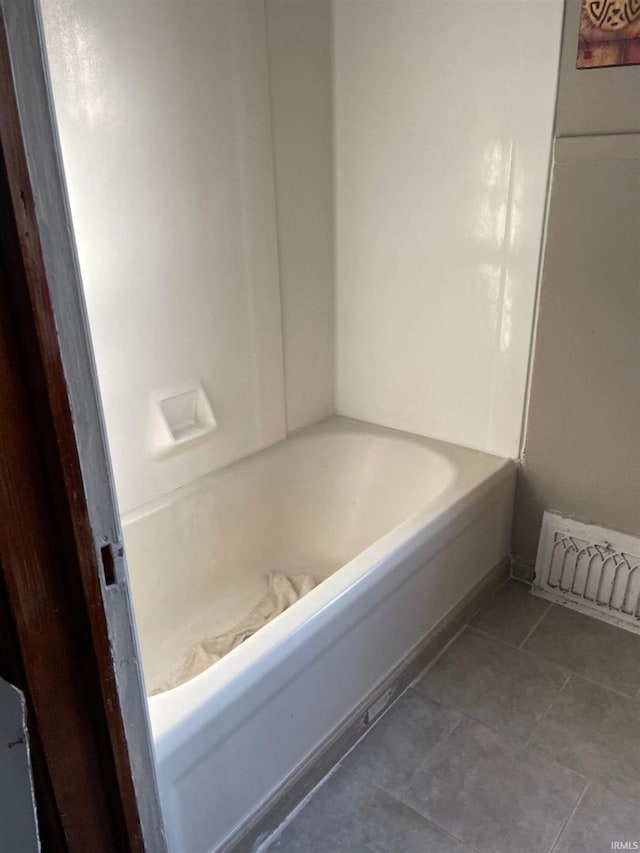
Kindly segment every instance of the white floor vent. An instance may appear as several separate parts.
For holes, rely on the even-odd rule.
[[[640,539],[596,526],[582,524],[545,511],[537,555],[534,591],[543,597],[558,600],[576,608],[640,632]]]

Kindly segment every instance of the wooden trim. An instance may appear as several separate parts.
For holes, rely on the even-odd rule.
[[[7,595],[3,634],[11,634],[19,661],[12,661],[28,700],[29,727],[36,744],[40,820],[58,824],[43,834],[53,848],[74,851],[165,851],[148,723],[124,565],[115,565],[108,584],[101,567],[101,557],[118,549],[120,536],[78,273],[47,90],[37,13],[33,0],[1,0],[0,9],[0,259],[0,576]]]
[[[100,755],[90,708],[91,666],[84,658],[88,646],[85,627],[76,623],[72,605],[74,568],[67,558],[74,558],[60,540],[60,530],[55,521],[57,511],[45,472],[47,466],[40,452],[18,340],[14,330],[15,313],[7,298],[15,283],[4,268],[0,300],[0,496],[0,556],[6,599],[20,656],[19,668],[23,670],[29,701],[29,726],[35,728],[44,747],[46,765],[53,795],[69,850],[115,850],[108,805],[104,798]],[[3,259],[7,245],[6,198],[0,192]],[[122,822],[121,818],[112,822],[116,826]]]

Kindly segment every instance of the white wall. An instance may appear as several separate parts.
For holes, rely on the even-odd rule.
[[[332,48],[331,0],[266,0],[278,225],[287,416],[287,429],[291,431],[328,416],[335,411],[334,255]]]
[[[120,505],[124,511],[285,436],[284,399],[276,227],[264,7],[253,0],[74,2],[70,0],[43,0],[47,43],[65,169]],[[202,379],[219,425],[213,436],[160,461],[150,455],[151,391]]]
[[[337,406],[339,413],[509,456],[518,455],[526,383],[555,96],[562,13],[562,0],[340,0],[334,3],[335,59],[337,318]]]

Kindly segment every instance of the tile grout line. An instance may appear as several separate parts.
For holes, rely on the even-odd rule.
[[[474,853],[480,853],[477,848],[473,847],[465,841],[452,833],[451,831],[440,824],[432,818],[426,816],[404,800],[396,793],[390,791],[379,784],[364,777],[360,776],[366,783],[383,792],[397,802],[458,843],[464,845]],[[463,712],[455,711],[461,719],[446,734],[442,735],[427,753],[420,765],[422,767],[427,760],[431,756],[458,731],[466,719],[473,719]]]
[[[463,711],[454,705],[424,694],[420,693],[418,695],[447,709],[461,716],[461,721],[451,732],[443,737],[442,741],[451,736],[458,727],[465,719],[486,729],[514,746],[514,749],[526,750],[530,739],[535,732],[539,724],[546,715],[562,690],[563,690],[572,674],[570,672],[551,701],[551,705],[546,710],[523,741],[517,742],[518,734],[499,727],[486,721],[467,709]],[[578,775],[583,775],[554,759],[548,759],[555,763],[570,770]],[[438,741],[432,751],[442,742]]]
[[[531,745],[531,741],[543,722],[554,706],[556,702],[569,683],[574,674],[570,670],[565,680],[565,681],[554,696],[548,707],[537,722],[523,744],[523,749],[528,749]],[[565,767],[568,766],[561,763],[561,762],[554,758],[553,760],[561,766]],[[578,775],[583,776],[579,773],[572,768],[568,768]]]
[[[544,660],[568,671],[575,676],[603,689],[608,690],[615,694],[625,698],[640,702],[640,686],[634,691],[630,693],[626,693],[620,689],[570,668],[566,663],[559,663],[530,650],[524,648],[525,643],[528,641],[549,611],[554,606],[563,609],[571,610],[571,608],[565,608],[563,604],[551,601],[550,600],[549,605],[528,634],[517,647],[519,649],[534,657]],[[597,617],[587,614],[581,614],[593,619],[597,619]],[[623,630],[620,626],[613,626]]]
[[[595,778],[588,777],[590,782],[597,788],[599,788],[612,797],[623,802],[637,810],[639,807],[639,802],[629,798],[628,796],[616,790],[614,791],[608,787],[605,781],[598,777],[593,777]]]
[[[592,783],[591,779],[587,778],[584,786],[573,808],[562,825],[554,841],[549,849],[548,853],[553,853],[557,850],[557,846],[562,836],[573,820],[584,798],[589,787]]]
[[[460,628],[425,667],[407,687],[406,690],[414,688],[416,684],[418,684],[449,648],[469,625],[466,623],[460,627]]]
[[[536,653],[512,644],[485,631],[474,626],[468,625],[469,629],[480,634],[485,637],[513,651],[522,653],[526,656],[545,663],[550,666],[554,667],[570,674],[576,674],[565,665],[553,661]]]
[[[601,682],[597,681],[593,678],[578,672],[571,671],[574,676],[595,686],[603,690],[610,692],[619,697],[638,704],[640,700],[640,696],[636,693],[630,694],[624,692],[608,684],[604,684]]]
[[[549,602],[548,606],[546,607],[544,611],[528,633],[517,647],[524,650],[524,644],[528,641],[547,614],[553,605],[553,602]]]
[[[514,651],[522,651],[531,656],[538,657],[537,655],[520,648],[521,647],[502,638],[490,633],[486,629],[475,627],[477,626],[469,624],[464,627],[496,642],[497,643]]]
[[[461,723],[465,718],[486,728],[495,734],[508,740],[518,738],[515,733],[492,724],[481,718],[468,709],[462,710],[454,704],[432,696],[428,691],[424,693],[417,689],[418,695],[451,711],[458,714],[462,717]],[[561,692],[565,688],[573,673],[565,668],[566,677],[553,696],[549,706],[520,745],[521,749],[525,749],[540,723],[549,711]],[[494,640],[505,647],[516,652],[521,652],[528,656],[542,661],[558,668],[564,669],[555,664],[500,640],[476,628],[471,628],[490,640]]]
[[[428,818],[414,807],[403,800],[396,794],[389,791],[380,785],[367,779],[361,778],[369,785],[375,788],[391,798],[398,804],[402,806],[421,818],[421,819],[459,844],[463,844],[474,853],[481,853],[476,849],[431,818]],[[455,728],[448,734],[441,739],[446,740],[458,727],[458,723]],[[436,747],[434,746],[430,753],[434,751]]]
[[[517,737],[514,733],[498,728],[477,716],[468,710],[463,711],[453,705],[445,703],[430,696],[420,695],[460,715],[461,719],[457,725],[437,742],[428,754],[430,756],[441,744],[452,736],[462,724],[466,720],[481,726],[500,738],[515,752],[524,753],[531,749],[531,741],[539,727],[550,712],[558,698],[575,674],[569,671],[566,678],[555,694],[548,707],[523,741],[518,744]],[[560,767],[589,782],[594,780],[569,765],[562,763],[557,757],[543,756],[546,760]],[[626,801],[635,804],[630,799]]]
[[[628,700],[640,703],[640,688],[637,692],[631,693],[627,693],[609,684],[604,683],[580,672],[569,668],[566,663],[559,663],[544,656],[536,652],[533,652],[519,645],[517,646],[491,634],[485,630],[469,624],[465,627],[486,637],[512,650],[521,652],[530,657],[556,667],[569,673],[575,677]]]
[[[469,721],[479,724],[505,741],[512,754],[525,752],[529,740],[537,728],[537,725],[523,744],[518,744],[507,734],[492,727],[485,722],[474,717],[468,713],[445,705],[460,715],[460,720],[451,730],[440,738],[428,752],[422,764],[430,757],[458,731],[465,721]],[[455,835],[432,817],[428,817],[407,802],[399,795],[386,789],[378,783],[361,776],[362,780],[383,792],[405,807],[411,810],[421,818],[459,843],[464,845],[474,853],[480,852],[463,839]],[[577,801],[565,820],[551,845],[546,853],[554,853],[557,844],[566,828],[577,811],[589,785],[596,784],[594,780],[554,759],[547,758],[551,763],[568,770],[577,777],[582,779],[584,784]],[[559,695],[570,680],[573,673],[569,673],[551,704],[539,722],[544,718]]]

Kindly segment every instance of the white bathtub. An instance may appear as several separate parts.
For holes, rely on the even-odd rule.
[[[514,463],[470,450],[341,418],[334,418],[299,433],[284,442],[212,474],[141,514],[124,518],[124,531],[139,634],[148,687],[160,680],[196,639],[223,631],[241,618],[262,595],[266,571],[310,572],[324,582],[208,670],[187,683],[149,699],[163,809],[171,853],[195,853],[218,850],[332,734],[357,706],[414,650],[435,627],[507,554],[515,473]]]

